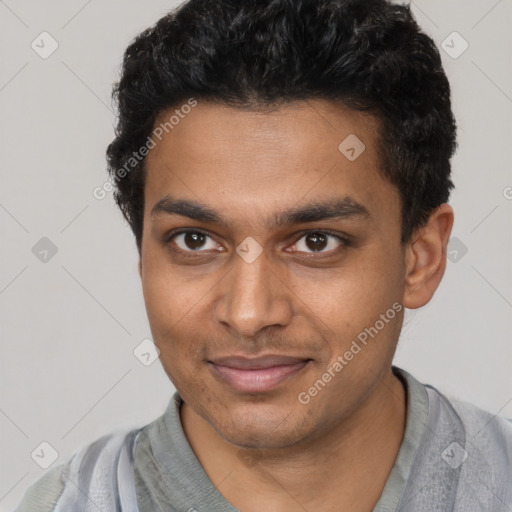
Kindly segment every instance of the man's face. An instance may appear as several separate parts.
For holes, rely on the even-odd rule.
[[[380,175],[377,148],[377,122],[371,117],[322,100],[294,102],[267,114],[199,102],[149,153],[146,160],[145,204],[141,262],[141,276],[149,323],[164,368],[185,402],[223,437],[236,445],[250,447],[284,447],[315,438],[349,417],[368,398],[390,366],[399,334],[403,315],[400,304],[404,293],[404,253],[400,242],[401,224],[398,190]],[[169,119],[175,108],[163,113],[156,125]],[[354,135],[366,146],[356,146]],[[396,315],[389,312],[394,303]],[[343,357],[350,350],[353,358]]]

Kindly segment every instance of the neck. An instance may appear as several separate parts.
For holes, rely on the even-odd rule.
[[[217,434],[207,422],[183,403],[181,411],[181,419],[186,436],[209,478],[227,500],[234,506],[247,512],[267,510],[272,512],[314,510],[334,511],[347,509],[356,512],[371,511],[379,498],[395,461],[404,436],[406,413],[406,395],[403,384],[390,370],[361,405],[344,422],[315,440],[295,446],[274,450],[246,450],[229,443]]]

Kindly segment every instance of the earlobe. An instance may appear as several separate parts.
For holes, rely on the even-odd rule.
[[[447,245],[450,237],[454,219],[453,209],[445,202],[432,212],[426,224],[415,232],[406,247],[405,260],[405,284],[403,304],[406,308],[415,309],[423,306],[429,302],[441,282],[446,266]]]

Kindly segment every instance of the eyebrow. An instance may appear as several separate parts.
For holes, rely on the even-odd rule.
[[[275,213],[269,217],[269,226],[273,229],[286,225],[315,222],[325,220],[338,220],[356,218],[366,218],[370,216],[367,208],[349,197],[322,202],[316,201],[297,207],[293,207],[283,211]],[[158,216],[177,215],[190,218],[204,223],[219,224],[229,226],[228,220],[219,213],[208,206],[195,201],[179,199],[174,199],[168,195],[156,202],[151,211],[151,217]]]

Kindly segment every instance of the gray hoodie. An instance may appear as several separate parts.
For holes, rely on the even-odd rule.
[[[407,410],[405,434],[398,455],[379,500],[372,512],[512,512],[512,421],[485,411],[465,402],[447,398],[431,385],[423,385],[407,372],[394,366],[393,371],[405,384],[407,391]],[[229,504],[211,482],[192,450],[182,429],[179,413],[182,398],[176,392],[163,415],[143,428],[111,433],[86,446],[66,462],[54,467],[28,488],[20,504],[13,512],[179,512],[237,512],[236,508]]]

